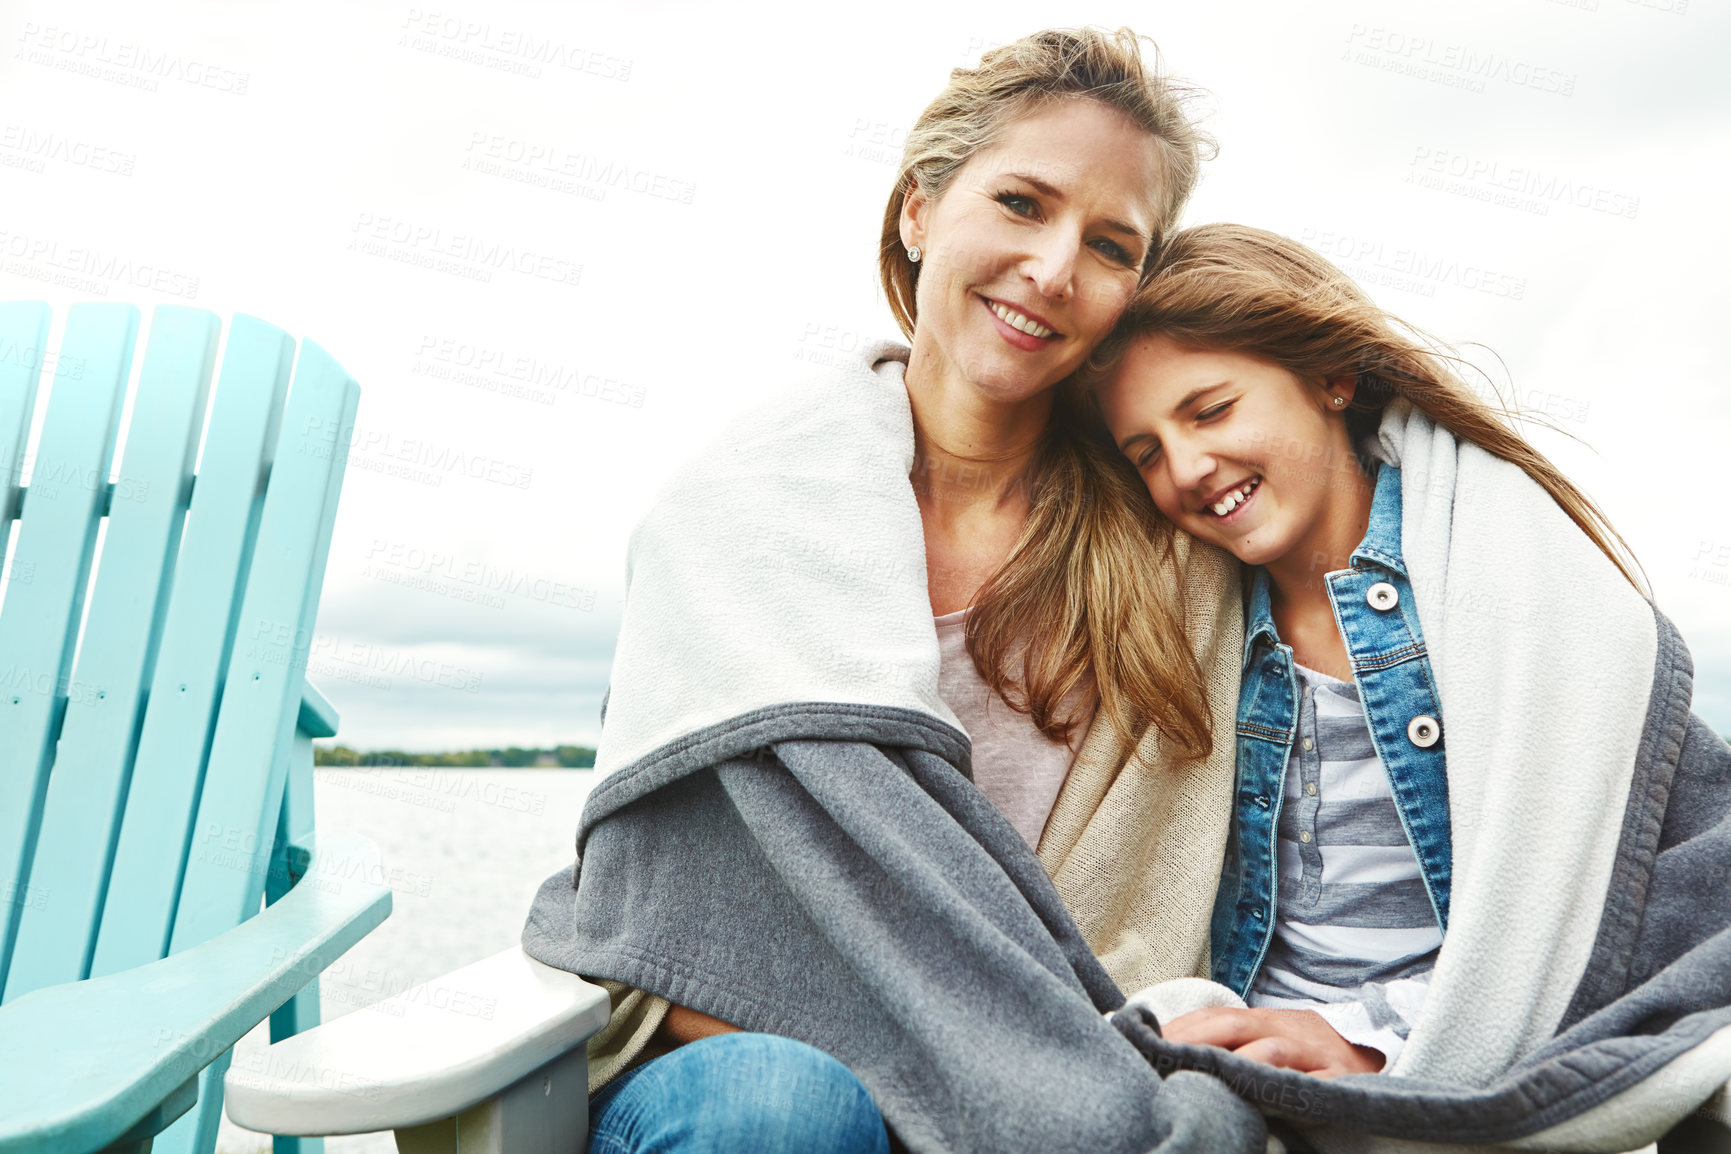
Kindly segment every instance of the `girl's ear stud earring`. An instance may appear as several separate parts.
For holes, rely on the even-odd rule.
[[[922,250],[917,246],[908,247],[907,255],[910,262],[915,263],[919,262],[922,256]]]
[[[1346,399],[1342,397],[1337,396],[1333,398],[1333,404],[1337,407],[1346,404]]]

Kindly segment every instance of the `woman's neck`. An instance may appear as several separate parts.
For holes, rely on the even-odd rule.
[[[924,513],[945,520],[1008,512],[1020,518],[1027,509],[1026,477],[1051,417],[1052,393],[1048,389],[1024,400],[1006,403],[983,396],[978,389],[939,366],[919,363],[917,357],[904,376],[911,404],[915,436],[915,463],[909,476]]]
[[[1026,479],[1041,442],[1052,410],[1049,389],[1017,403],[996,402],[958,374],[929,371],[933,367],[919,356],[917,349],[905,377],[915,428],[915,461],[909,477],[920,511],[926,550],[928,592],[935,617],[975,605],[981,587],[1001,568],[1020,536],[1031,505]]]

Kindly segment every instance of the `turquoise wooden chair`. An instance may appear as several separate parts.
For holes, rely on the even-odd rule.
[[[318,1022],[317,973],[388,915],[391,898],[375,846],[361,838],[313,838],[311,740],[335,733],[336,712],[305,680],[306,663],[359,388],[327,353],[278,330],[244,315],[231,323],[213,398],[211,384],[221,323],[205,310],[164,306],[154,310],[117,480],[109,481],[140,323],[135,307],[101,302],[69,308],[27,488],[20,485],[51,319],[45,304],[0,304],[0,543],[10,538],[0,618],[0,1152],[212,1151],[230,1046],[267,1015],[279,1040]],[[283,1139],[277,1152],[320,1148]]]

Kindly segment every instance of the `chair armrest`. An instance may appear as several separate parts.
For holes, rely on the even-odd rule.
[[[363,837],[321,837],[300,880],[283,898],[232,930],[165,959],[108,976],[38,989],[0,1008],[0,1036],[9,1041],[0,1051],[0,1154],[51,1149],[99,1150],[130,1130],[173,1096],[180,1112],[190,1107],[197,1095],[185,1096],[186,1083],[390,914],[391,899],[377,846]]]
[[[336,734],[340,719],[334,705],[308,680],[302,680],[302,696],[297,717],[297,728],[304,731],[312,738],[329,738]]]
[[[605,1025],[611,1013],[607,991],[570,973],[544,965],[515,947],[270,1046],[254,1059],[237,1059],[225,1077],[225,1108],[232,1122],[261,1133],[303,1136],[351,1134],[412,1127],[450,1117],[488,1099],[577,1046]]]

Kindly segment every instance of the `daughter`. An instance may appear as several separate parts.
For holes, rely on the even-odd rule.
[[[1238,1066],[1184,1047],[1219,1046],[1241,1059],[1325,1076],[1390,1071],[1480,1090],[1534,1069],[1516,1064],[1619,998],[1667,996],[1653,975],[1699,986],[1671,1012],[1731,1016],[1723,954],[1731,949],[1731,910],[1722,881],[1731,841],[1731,753],[1689,710],[1688,654],[1637,583],[1626,546],[1591,500],[1345,276],[1304,246],[1258,229],[1210,224],[1174,236],[1113,337],[1096,353],[1093,397],[1111,437],[1172,523],[1245,562],[1246,614],[1232,829],[1211,925],[1212,1007],[1179,1014],[1185,1002],[1152,998],[1161,1056],[1229,1075]],[[1729,1051],[1630,1116],[1659,1128],[1701,1103],[1731,1072]],[[1458,1094],[1401,1115],[1400,1103],[1372,1131],[1449,1141],[1444,1112],[1472,1105]],[[1626,1014],[1587,1040],[1689,1048],[1666,1018]],[[1517,1086],[1508,1109],[1528,1112],[1530,1134],[1556,1084]],[[1356,1125],[1375,1113],[1356,1089],[1339,1116]],[[1327,1122],[1330,1098],[1312,1093],[1295,1116]]]

